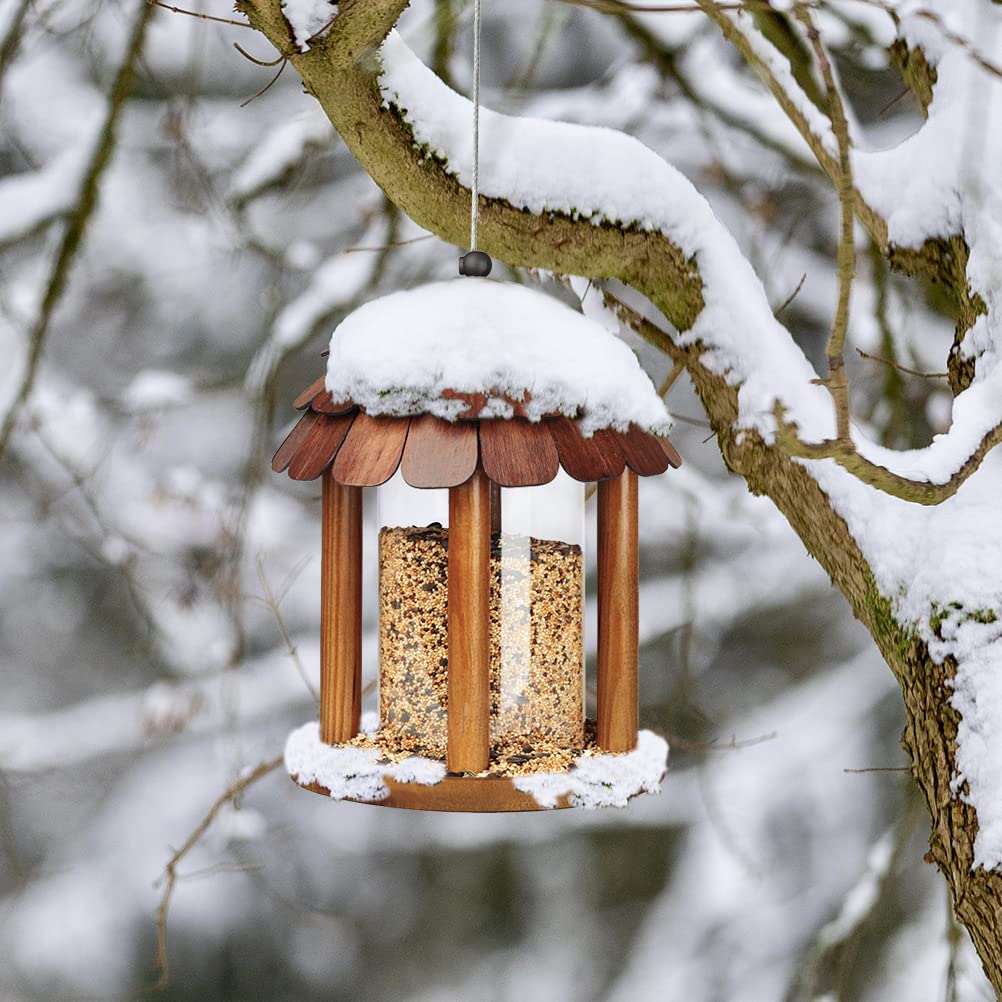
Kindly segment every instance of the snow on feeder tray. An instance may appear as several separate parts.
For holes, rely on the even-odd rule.
[[[452,811],[515,811],[581,805],[623,805],[632,795],[659,789],[668,750],[661,738],[638,730],[638,476],[658,475],[681,461],[665,434],[670,424],[662,402],[628,346],[597,324],[548,296],[515,285],[468,277],[390,295],[363,306],[343,320],[332,336],[327,372],[295,401],[304,414],[274,456],[273,469],[300,481],[322,477],[321,719],[292,732],[286,747],[286,767],[300,785],[331,797],[405,808]],[[363,489],[378,488],[379,560],[379,724],[361,727]],[[598,654],[596,722],[584,718],[584,485],[598,482]]]

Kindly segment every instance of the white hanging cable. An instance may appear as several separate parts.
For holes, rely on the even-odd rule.
[[[471,202],[471,226],[470,251],[477,251],[478,231],[479,167],[479,100],[481,21],[481,0],[473,0],[473,93],[472,97],[473,109],[473,160]]]

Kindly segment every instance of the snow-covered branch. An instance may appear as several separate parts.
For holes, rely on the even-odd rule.
[[[785,329],[775,320],[758,278],[703,198],[679,172],[632,138],[603,129],[500,115],[485,109],[481,117],[483,163],[481,228],[484,246],[507,261],[597,278],[620,278],[648,296],[680,331],[679,344],[699,346],[701,362],[738,389],[737,429],[756,429],[770,442],[778,429],[773,415],[778,401],[806,444],[848,438],[848,395],[836,386],[837,433],[815,390],[813,372]],[[468,102],[440,81],[394,33],[381,46],[381,67],[349,62],[349,39],[390,22],[391,4],[382,19],[369,9],[364,26],[354,26],[358,10],[344,6],[327,35],[306,52],[290,56],[357,157],[415,220],[456,243],[462,242],[472,163]],[[770,81],[770,86],[837,182],[841,183],[840,144],[830,121],[799,88],[788,66],[752,29],[744,12],[726,12],[707,2],[707,10]],[[963,482],[995,440],[981,433],[964,452],[957,443],[970,441],[972,432],[957,419],[954,427],[935,453],[949,457],[953,465],[916,480],[890,463],[890,474],[876,477],[872,455],[842,463],[848,471],[898,495],[943,499]],[[249,11],[270,32],[289,38],[283,16],[260,4]],[[887,222],[857,198],[856,210],[886,247]],[[793,454],[846,457],[847,449],[798,445]],[[868,190],[880,196],[879,170],[871,159],[861,169]],[[899,242],[921,256],[934,244],[927,239]],[[845,329],[847,300],[845,281],[837,328]],[[577,166],[571,176],[561,168],[570,156]],[[927,484],[951,484],[945,493]],[[378,88],[379,104],[373,102],[373,82]],[[351,123],[367,122],[363,131]]]

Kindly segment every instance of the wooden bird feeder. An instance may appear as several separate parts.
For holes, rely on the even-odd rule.
[[[580,400],[577,413],[532,414],[533,392],[441,389],[412,396],[404,414],[372,414],[378,393],[357,404],[328,389],[339,357],[333,346],[329,371],[294,402],[304,414],[273,457],[273,469],[297,480],[322,480],[321,658],[319,739],[325,746],[379,747],[381,762],[393,762],[412,754],[445,762],[445,776],[433,783],[384,778],[387,795],[343,798],[413,809],[456,811],[520,811],[542,806],[519,780],[534,770],[566,771],[578,756],[631,752],[638,740],[638,477],[656,476],[681,463],[669,439],[636,426],[582,431],[588,401]],[[363,491],[378,487],[379,562],[380,726],[376,735],[361,735]],[[585,487],[597,482],[597,720],[586,726],[584,711],[584,604]],[[299,783],[321,794],[333,792],[313,777],[298,775]],[[463,285],[502,285],[485,279],[463,279]],[[570,806],[565,795],[549,806]]]

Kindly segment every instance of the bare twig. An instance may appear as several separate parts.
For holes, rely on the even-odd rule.
[[[883,106],[878,113],[877,118],[882,118],[903,99],[911,93],[911,89],[906,87],[900,91],[897,95]]]
[[[332,18],[327,21],[321,28],[306,40],[306,44],[310,45],[324,36],[334,24],[334,23],[337,18],[337,13]]]
[[[856,351],[862,358],[883,364],[891,367],[897,370],[917,377],[929,379],[948,379],[950,374],[947,372],[928,372],[914,369],[897,362],[893,360],[874,355],[857,348]]]
[[[249,98],[239,104],[241,108],[245,107],[270,90],[282,75],[288,63],[288,59],[282,55],[278,70],[265,86]]]
[[[713,430],[711,425],[707,420],[695,418],[685,415],[672,413],[672,418],[686,424],[696,427]]]
[[[255,562],[258,576],[264,595],[255,597],[271,611],[289,655],[304,684],[317,704],[320,702],[320,696],[310,680],[296,646],[293,641],[281,612],[280,603],[305,564],[305,561],[289,575],[278,592],[274,592],[265,572],[262,560],[259,554]]]
[[[912,767],[866,767],[864,768],[846,768],[842,771],[847,774],[887,773],[912,773]]]
[[[264,868],[262,864],[220,862],[215,864],[195,870],[177,874],[177,883],[197,881],[221,874],[238,873],[247,874]]]
[[[145,0],[149,6],[164,9],[174,13],[190,16],[201,20],[208,21],[246,28],[252,28],[249,23],[207,14],[205,13],[179,7],[163,2],[163,0]]]
[[[170,858],[158,883],[164,885],[157,915],[156,965],[159,975],[155,988],[162,991],[168,986],[170,975],[168,955],[168,921],[171,898],[179,878],[178,867],[181,862],[202,838],[224,806],[232,802],[256,782],[282,765],[283,757],[279,756],[260,763],[225,790],[217,799],[181,847]]]
[[[779,317],[793,302],[802,290],[807,278],[807,273],[805,272],[798,283],[796,287],[788,297],[774,312],[774,316]]]
[[[673,367],[667,375],[662,383],[658,388],[658,395],[663,398],[667,395],[685,368],[684,361],[680,360],[674,363]]]
[[[345,249],[344,253],[374,252],[382,252],[404,246],[431,239],[436,239],[435,234],[425,234],[411,238],[389,242],[380,245],[370,246],[356,246]]]
[[[253,56],[236,42],[234,42],[232,47],[237,51],[246,59],[256,65],[263,67],[272,67],[277,65],[287,58],[282,55],[278,55],[275,59],[268,61],[260,60]]]

